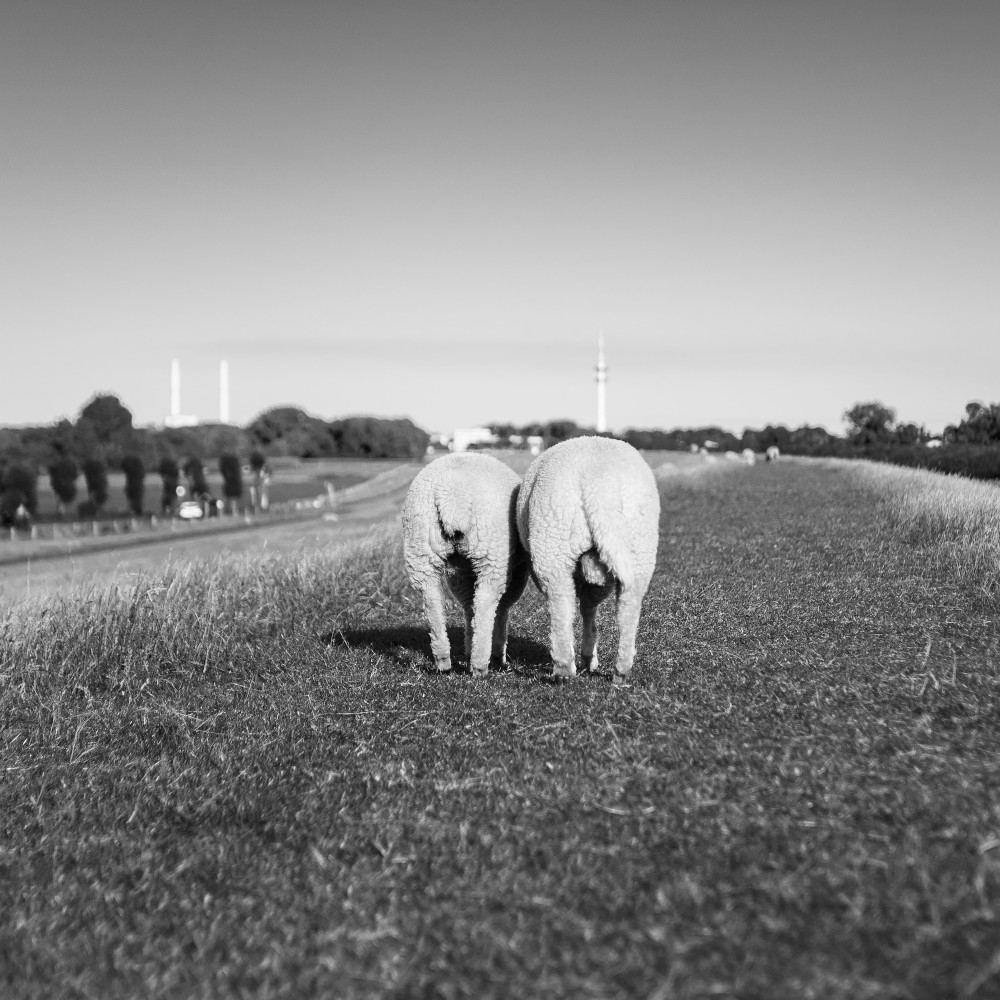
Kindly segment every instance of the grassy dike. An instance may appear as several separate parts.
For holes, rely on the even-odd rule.
[[[548,683],[545,610],[533,589],[512,615],[511,669],[483,680],[431,674],[423,616],[402,571],[397,532],[376,533],[361,545],[302,558],[198,563],[126,590],[25,606],[0,626],[0,992],[3,997],[506,997],[987,998],[1000,992],[1000,627],[995,596],[941,548],[949,540],[914,532],[885,514],[892,496],[836,464],[787,462],[665,480],[659,567],[644,608],[633,687],[615,692],[607,676]]]

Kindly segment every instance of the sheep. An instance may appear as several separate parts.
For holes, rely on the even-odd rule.
[[[576,675],[573,635],[575,597],[579,602],[582,616],[581,665],[590,673],[598,669],[596,612],[601,602],[616,591],[619,640],[613,681],[623,685],[631,674],[641,604],[653,572],[657,550],[660,501],[654,474],[636,449],[622,441],[601,437],[578,437],[562,442],[542,453],[528,469],[517,499],[517,530],[530,558],[533,578],[547,601],[550,620],[549,644],[555,678],[567,678]]]
[[[773,444],[766,449],[765,456],[767,462],[774,462],[778,461],[780,455],[779,448]]]
[[[756,453],[750,448],[744,448],[741,453],[743,459],[747,465],[755,465],[756,461]]]
[[[498,665],[506,662],[507,625],[510,608],[523,593],[529,574],[527,555],[520,542],[515,523],[515,502],[521,479],[510,468],[491,456],[474,453],[451,453],[431,462],[419,472],[408,489],[401,511],[405,565],[411,582],[421,593],[430,627],[431,649],[437,671],[448,672],[452,667],[444,604],[444,583],[461,605],[465,615],[465,652],[472,674],[486,676],[492,659]]]

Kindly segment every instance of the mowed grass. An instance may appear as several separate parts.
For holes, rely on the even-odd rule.
[[[664,480],[659,567],[645,604],[632,688],[615,691],[608,675],[549,683],[545,610],[533,589],[512,614],[511,667],[484,680],[432,674],[422,612],[404,577],[397,531],[385,528],[354,548],[253,561],[236,559],[179,567],[128,590],[55,601],[16,613],[0,632],[0,995],[62,997],[703,997],[980,998],[1000,995],[1000,798],[997,794],[1000,638],[996,602],[939,554],[939,541],[906,533],[885,519],[877,489],[835,466],[788,462]],[[610,668],[611,628],[602,646]]]

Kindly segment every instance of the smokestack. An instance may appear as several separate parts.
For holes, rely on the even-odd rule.
[[[170,416],[175,419],[179,417],[181,413],[180,394],[180,367],[178,359],[173,359],[171,363]]]
[[[170,410],[165,419],[165,426],[170,427],[178,427],[191,426],[197,423],[197,417],[190,415],[181,414],[180,387],[180,361],[174,358],[171,362]]]
[[[220,362],[220,390],[219,413],[220,423],[225,424],[230,423],[230,399],[228,362],[224,360]]]

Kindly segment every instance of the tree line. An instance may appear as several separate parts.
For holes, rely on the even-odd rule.
[[[251,496],[259,497],[266,480],[268,458],[280,456],[307,458],[348,457],[419,459],[426,453],[430,435],[407,419],[353,417],[325,420],[296,407],[275,407],[261,413],[245,426],[206,424],[180,428],[135,428],[131,413],[114,394],[96,394],[82,408],[75,422],[64,419],[51,425],[0,429],[0,524],[38,512],[38,475],[47,473],[62,516],[68,515],[75,500],[79,517],[97,516],[108,500],[108,469],[124,473],[126,498],[132,513],[141,514],[147,505],[145,480],[154,471],[162,480],[157,509],[169,510],[177,503],[177,488],[183,484],[193,498],[209,497],[204,463],[215,462],[223,482],[223,501],[233,504],[244,495],[243,470],[251,472]],[[716,425],[668,430],[631,428],[618,436],[642,450],[684,450],[709,444],[721,451],[751,449],[759,453],[774,445],[784,454],[864,458],[916,466],[985,479],[1000,479],[1000,403],[969,402],[961,419],[935,440],[923,426],[897,420],[896,410],[878,401],[859,402],[844,412],[845,434],[836,435],[819,426],[745,428],[740,436]],[[498,422],[488,425],[500,441],[539,435],[547,445],[595,431],[569,419],[519,425]],[[82,475],[84,494],[78,490]]]
[[[747,448],[759,453],[774,445],[784,454],[821,457],[864,458],[984,479],[1000,479],[1000,403],[969,402],[963,419],[947,426],[938,438],[921,425],[897,420],[896,410],[880,401],[858,402],[844,412],[845,433],[837,436],[822,427],[805,425],[794,428],[770,424],[762,428],[746,428],[740,435],[714,425],[667,430],[630,428],[618,436],[641,450],[684,450],[705,446],[722,451],[740,451]],[[593,428],[579,426],[570,419],[520,425],[499,422],[487,426],[503,441],[537,434],[547,446],[573,436],[596,433]]]
[[[99,515],[108,499],[108,470],[124,473],[126,498],[131,514],[142,515],[147,505],[146,476],[155,471],[162,483],[155,510],[172,510],[177,504],[179,486],[193,499],[211,499],[206,474],[206,463],[215,463],[222,478],[223,501],[232,505],[244,496],[244,470],[251,472],[250,496],[260,498],[268,473],[268,459],[276,456],[325,457],[420,458],[425,452],[430,436],[408,420],[367,417],[350,417],[326,421],[291,406],[267,409],[245,427],[210,423],[178,428],[135,428],[131,411],[115,395],[103,393],[90,398],[74,421],[64,419],[50,425],[0,429],[0,523],[10,524],[38,514],[38,477],[46,472],[58,505],[58,516],[69,516],[76,501],[75,516],[88,519]]]

